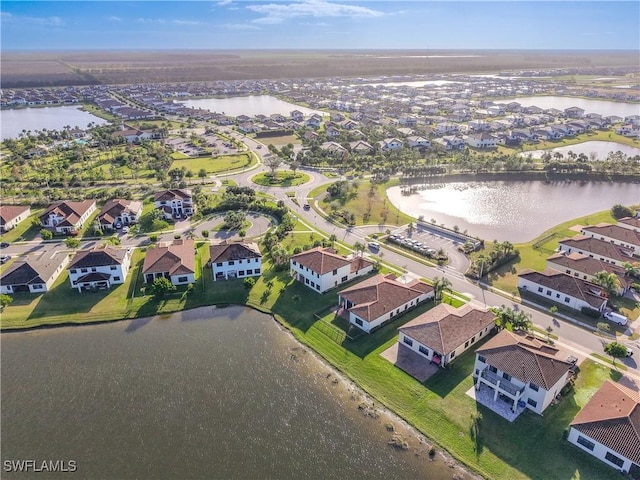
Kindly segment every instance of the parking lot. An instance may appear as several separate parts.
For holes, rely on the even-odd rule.
[[[463,242],[424,230],[415,227],[410,234],[408,229],[398,229],[393,231],[392,234],[396,234],[420,243],[422,248],[432,249],[436,251],[443,249],[449,258],[448,268],[464,273],[468,269],[469,261],[466,256],[462,252],[458,251],[458,246]]]

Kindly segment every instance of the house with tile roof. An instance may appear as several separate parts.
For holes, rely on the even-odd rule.
[[[565,238],[559,241],[559,249],[570,253],[575,252],[595,258],[599,260],[621,266],[623,263],[633,261],[633,250],[629,249],[598,239],[581,235],[577,235],[571,238]]]
[[[379,274],[341,291],[338,294],[338,303],[348,316],[349,322],[364,331],[369,333],[387,322],[395,319],[420,304],[434,298],[434,288],[418,279],[405,283],[399,282],[393,274],[383,275]]]
[[[636,232],[640,232],[640,215],[635,217],[625,217],[618,220],[617,225],[623,228],[629,229]]]
[[[162,211],[164,219],[180,218],[186,215],[190,216],[194,214],[196,209],[192,196],[192,191],[188,189],[170,189],[157,192],[154,196],[155,208],[163,210]]]
[[[12,294],[22,292],[39,293],[43,293],[49,290],[69,261],[69,255],[59,252],[52,254],[30,255],[27,260],[18,259],[12,264],[0,276],[0,293],[7,294]]]
[[[42,226],[50,229],[57,233],[66,234],[79,230],[92,213],[96,210],[96,202],[93,200],[86,200],[82,201],[65,201],[56,203],[49,206],[39,218]]]
[[[236,278],[259,277],[262,272],[262,256],[259,246],[253,242],[225,242],[217,244],[210,245],[210,262],[212,269],[214,281]]]
[[[567,440],[611,467],[627,474],[632,468],[640,469],[640,393],[619,383],[607,380],[580,411],[571,423]]]
[[[602,287],[573,276],[553,270],[547,270],[540,272],[527,269],[518,275],[518,289],[540,296],[554,302],[579,311],[583,308],[588,308],[603,311],[607,304],[607,296]]]
[[[359,256],[343,257],[331,248],[317,247],[292,256],[290,260],[290,272],[293,278],[302,283],[316,292],[323,293],[342,284],[373,271],[374,263]]]
[[[138,201],[122,199],[113,199],[108,201],[100,211],[97,218],[98,226],[103,230],[111,230],[115,228],[117,224],[126,225],[136,224],[139,219],[142,212],[143,206],[142,202]]]
[[[552,402],[567,382],[572,364],[559,358],[559,350],[528,335],[503,330],[477,349],[473,375],[476,389],[485,388],[492,390],[494,401],[504,400],[514,412],[518,405],[524,406],[536,413],[541,414]]]
[[[495,327],[495,314],[490,311],[477,309],[468,304],[458,308],[447,304],[441,303],[399,328],[399,336],[398,340],[399,348],[409,348],[428,361],[444,367],[454,359],[478,341],[487,337]]]
[[[173,285],[183,285],[195,282],[195,245],[193,240],[189,239],[178,239],[169,244],[162,244],[147,250],[143,265],[143,278],[145,283],[152,283],[157,278],[164,277],[169,279]]]
[[[132,249],[117,249],[110,246],[102,248],[97,247],[89,250],[84,250],[78,251],[69,264],[67,268],[71,287],[78,290],[78,292],[97,289],[107,289],[114,285],[124,283],[129,272],[132,252]]]
[[[607,223],[601,223],[594,226],[586,226],[582,228],[580,233],[585,236],[597,239],[628,249],[633,250],[633,255],[640,255],[640,233],[624,227]]]
[[[623,268],[591,257],[574,252],[570,253],[558,252],[547,258],[546,268],[550,269],[580,278],[588,282],[593,282],[596,273],[603,271],[615,274],[620,282],[620,286],[616,291],[617,295],[622,295],[627,292],[633,282],[633,278],[626,275]]]
[[[21,222],[29,217],[31,212],[29,206],[8,205],[0,205],[0,232],[6,232],[16,227]]]

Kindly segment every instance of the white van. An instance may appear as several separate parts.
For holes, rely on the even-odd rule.
[[[614,323],[621,325],[626,325],[628,321],[628,320],[625,316],[618,313],[612,312],[608,312],[604,314],[604,317],[608,320]]]

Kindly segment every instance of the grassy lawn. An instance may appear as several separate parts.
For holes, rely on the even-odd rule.
[[[301,185],[307,183],[311,177],[305,173],[299,172],[295,173],[289,170],[277,171],[274,176],[267,172],[261,173],[251,178],[252,182],[262,186],[268,186],[289,187]]]
[[[170,169],[179,169],[183,167],[197,175],[202,168],[209,174],[213,174],[241,169],[251,165],[255,163],[255,158],[246,152],[241,154],[227,155],[223,155],[215,158],[211,157],[198,157],[179,159],[174,160]]]
[[[266,145],[270,145],[271,144],[279,147],[284,146],[290,143],[294,145],[300,145],[301,141],[297,135],[286,135],[288,136],[269,137],[255,138],[255,140],[262,143]]]
[[[344,198],[331,200],[326,193],[327,185],[316,188],[310,192],[309,196],[319,201],[321,207],[329,216],[335,212],[344,211],[355,214],[355,225],[375,225],[379,224],[396,225],[402,225],[415,221],[415,219],[401,212],[390,203],[386,195],[386,189],[399,184],[396,179],[383,184],[372,184],[368,181],[363,180],[351,183],[357,187]]]
[[[31,209],[31,216],[20,223],[13,229],[1,235],[0,236],[0,241],[4,242],[27,241],[39,238],[40,226],[33,226],[32,221],[37,218],[44,211],[43,207],[38,209]]]

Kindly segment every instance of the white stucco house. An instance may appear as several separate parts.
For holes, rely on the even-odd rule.
[[[592,455],[611,467],[624,473],[628,473],[633,468],[640,469],[640,395],[638,391],[627,387],[619,383],[607,380],[580,411],[571,423],[567,440],[584,451]]]
[[[163,277],[168,278],[173,285],[183,285],[195,282],[195,245],[193,240],[189,239],[178,239],[169,244],[160,244],[153,248],[148,249],[145,257],[142,270],[144,282],[151,284],[156,278]]]
[[[588,226],[582,227],[580,232],[583,236],[595,238],[633,251],[633,255],[640,256],[640,233],[624,227],[607,223],[601,223],[594,226]]]
[[[77,252],[67,267],[71,287],[81,292],[85,290],[100,289],[107,289],[114,285],[124,283],[129,272],[132,252],[132,249],[118,249],[108,246],[103,248],[97,248]]]
[[[572,365],[559,357],[559,350],[530,336],[503,330],[477,349],[473,376],[476,390],[487,388],[492,390],[494,401],[501,399],[509,404],[514,412],[519,404],[538,414],[542,414],[560,392],[569,379],[569,373]]]
[[[66,234],[79,230],[83,226],[85,222],[96,209],[96,202],[93,200],[85,200],[83,201],[64,201],[50,205],[39,217],[41,225],[57,233]]]
[[[546,268],[554,270],[577,277],[588,282],[593,282],[597,273],[603,271],[615,274],[619,280],[620,286],[616,290],[617,295],[622,295],[628,291],[633,281],[632,277],[625,275],[625,270],[621,267],[595,259],[595,258],[577,253],[567,253],[559,252],[547,258]]]
[[[397,280],[394,274],[377,275],[339,292],[338,297],[339,306],[348,317],[350,323],[368,333],[387,322],[396,318],[407,311],[428,300],[433,299],[434,295],[434,288],[420,280],[413,280],[407,283],[403,283]]]
[[[138,201],[122,199],[113,199],[108,201],[100,211],[97,218],[98,225],[101,229],[112,230],[119,224],[124,225],[129,225],[137,223],[143,210],[143,206],[142,202]]]
[[[317,247],[290,257],[290,270],[292,277],[318,293],[323,293],[355,278],[373,272],[374,263],[358,256],[346,257],[339,255],[332,248]]]
[[[27,219],[30,215],[30,206],[6,205],[0,205],[0,232],[6,232],[13,229],[21,222]]]
[[[190,216],[195,213],[196,209],[192,196],[192,191],[188,189],[170,189],[158,192],[154,196],[155,208],[162,210],[164,218],[169,219],[176,217],[179,218],[185,215]]]
[[[27,260],[19,259],[9,266],[7,270],[0,274],[0,293],[7,294],[12,294],[21,292],[42,293],[48,291],[69,262],[69,255],[61,252],[52,254],[30,255]]]
[[[398,343],[401,348],[408,348],[420,355],[427,361],[435,364],[444,367],[459,355],[492,332],[495,327],[495,314],[490,311],[477,309],[468,304],[458,308],[447,304],[441,303],[399,328],[399,334]]]
[[[235,278],[257,277],[262,274],[262,257],[259,246],[253,242],[235,242],[231,243],[226,243],[214,244],[210,246],[210,261],[214,281]]]
[[[598,239],[590,236],[577,235],[571,238],[565,238],[559,241],[559,249],[568,253],[575,252],[595,258],[601,261],[610,263],[620,266],[624,263],[633,261],[633,249],[622,247],[613,243]]]
[[[485,148],[495,148],[497,145],[497,138],[487,133],[477,133],[466,136],[466,143],[470,146],[474,148],[484,149]]]

